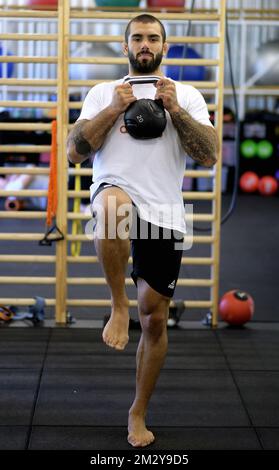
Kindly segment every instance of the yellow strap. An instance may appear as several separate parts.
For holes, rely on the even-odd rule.
[[[72,226],[72,234],[74,235],[81,234],[82,232],[82,227],[81,220],[79,219],[73,219]],[[81,251],[81,242],[79,241],[73,241],[71,244],[71,255],[74,256],[79,256]],[[81,203],[80,197],[75,197],[74,199],[73,210],[74,213],[80,213],[80,201]],[[81,187],[81,179],[80,175],[75,175],[75,191],[80,191]],[[76,164],[74,168],[79,169],[80,168],[80,164]]]

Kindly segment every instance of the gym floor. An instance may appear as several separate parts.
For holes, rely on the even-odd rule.
[[[90,328],[1,328],[0,374],[2,386],[0,392],[0,449],[63,450],[127,450],[131,448],[127,441],[127,412],[133,398],[135,375],[135,356],[139,331],[131,331],[129,344],[125,352],[115,352],[104,346],[101,340],[101,330]],[[169,351],[166,362],[150,404],[147,422],[157,436],[151,450],[230,450],[271,450],[279,449],[279,344],[278,340],[279,324],[250,324],[247,328],[237,329],[222,327],[216,330],[202,329],[187,324],[180,329],[169,331]]]
[[[157,438],[151,449],[226,450],[279,450],[279,415],[278,400],[279,392],[278,289],[278,219],[273,216],[278,213],[279,199],[254,196],[240,196],[234,215],[222,228],[220,293],[238,287],[249,292],[254,297],[256,308],[254,319],[243,328],[232,328],[220,323],[216,331],[204,326],[201,321],[205,313],[185,312],[180,323],[180,328],[169,330],[169,353],[151,402],[147,421]],[[102,312],[94,312],[94,320],[92,313],[84,312],[74,325],[62,328],[54,327],[53,315],[48,316],[43,327],[34,328],[19,322],[0,326],[0,374],[1,378],[0,401],[0,449],[65,450],[120,450],[131,449],[126,440],[127,412],[133,397],[135,383],[135,356],[139,332],[131,329],[129,345],[124,352],[115,352],[106,347],[101,341]],[[20,253],[20,242],[2,242],[0,253]],[[16,231],[21,221],[3,220],[2,230],[7,232]],[[47,275],[47,266],[30,266],[33,275]],[[2,285],[0,296],[8,296],[14,293],[14,286]],[[34,285],[33,295],[49,296],[49,286],[39,286],[44,291],[35,291],[39,287]],[[15,275],[14,266],[4,262],[1,269],[8,275]],[[30,296],[25,287],[19,285],[16,292],[19,297]],[[16,275],[26,275],[26,265],[18,263]],[[31,221],[29,230],[36,231],[36,221]],[[229,200],[224,196],[224,212]],[[185,269],[183,277],[188,276]],[[198,299],[198,289],[195,294]]]

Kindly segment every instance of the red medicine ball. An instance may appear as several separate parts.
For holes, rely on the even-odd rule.
[[[246,171],[248,172],[243,173],[239,181],[240,188],[245,192],[250,193],[257,191],[259,183],[259,179],[258,175],[254,172],[250,171]]]
[[[51,9],[55,6],[57,10],[58,2],[58,0],[28,0],[28,2],[27,2],[29,6],[41,7],[41,9]]]
[[[231,290],[226,293],[221,299],[219,303],[219,314],[222,320],[232,325],[242,325],[251,320],[254,312],[254,302],[251,296],[245,292],[238,290]]]
[[[261,178],[259,182],[259,191],[262,195],[269,196],[274,195],[277,191],[278,187],[278,183],[276,179],[274,177],[270,176],[265,176]]]

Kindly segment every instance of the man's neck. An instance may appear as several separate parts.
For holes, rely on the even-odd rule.
[[[129,74],[130,78],[132,76],[151,76],[149,75],[155,76],[159,76],[163,77],[164,75],[160,69],[157,70],[151,73],[142,73],[132,70],[129,67]]]

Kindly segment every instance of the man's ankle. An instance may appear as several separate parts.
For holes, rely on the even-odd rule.
[[[115,310],[122,310],[124,308],[128,308],[129,306],[129,300],[128,298],[124,298],[120,300],[115,301],[113,299],[112,301],[112,309]]]
[[[139,417],[143,419],[144,421],[146,413],[146,410],[143,409],[139,407],[137,407],[132,405],[132,406],[129,411],[129,416],[134,417]]]

